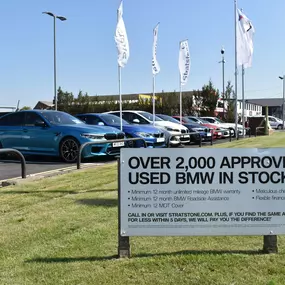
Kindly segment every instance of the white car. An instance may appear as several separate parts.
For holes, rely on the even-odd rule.
[[[203,119],[207,121],[212,124],[214,124],[223,128],[229,129],[230,128],[235,129],[235,123],[226,123],[219,119],[220,118],[212,117],[200,117]],[[237,124],[237,125],[239,136],[242,136],[246,134],[246,128],[245,130],[241,124]],[[234,135],[234,130],[231,130],[231,135]]]
[[[283,122],[282,120],[273,116],[268,116],[269,123],[272,129],[280,129],[278,130],[284,129]]]
[[[155,127],[159,128],[164,131],[166,138],[169,142],[171,146],[178,146],[182,144],[190,143],[190,136],[188,128],[182,125],[162,120],[155,115],[155,121],[154,123]],[[148,112],[132,110],[122,110],[122,118],[132,124],[153,124],[153,115]],[[111,111],[106,113],[113,114],[117,116],[121,116],[119,111]]]

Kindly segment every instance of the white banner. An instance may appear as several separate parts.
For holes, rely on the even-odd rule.
[[[159,22],[155,28],[154,27],[153,34],[153,41],[152,58],[152,71],[153,75],[155,75],[160,72],[160,67],[158,62],[157,59],[156,55],[157,47],[158,32]]]
[[[244,68],[248,68],[252,66],[253,48],[254,50],[253,43],[253,38],[255,31],[255,30],[252,23],[251,22],[241,10],[237,9],[237,61],[238,65],[244,65]]]
[[[188,41],[186,40],[180,42],[179,59],[179,65],[180,77],[180,81],[181,85],[185,85],[187,82],[189,76],[190,70],[190,54],[189,50]]]
[[[124,67],[127,63],[129,56],[129,44],[125,26],[123,19],[123,1],[122,1],[118,9],[117,14],[117,23],[115,35],[115,40],[118,52],[118,64],[120,67]]]
[[[120,197],[121,217],[121,236],[154,236],[237,235],[274,235],[285,234],[285,148],[278,148],[256,149],[258,148],[196,149],[193,153],[187,149],[145,149],[139,153],[134,148],[122,148],[120,160],[121,193]]]

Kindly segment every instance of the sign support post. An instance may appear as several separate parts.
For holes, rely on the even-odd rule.
[[[121,167],[121,163],[120,158],[117,159],[118,171],[118,258],[130,258],[130,246],[129,237],[127,236],[121,236],[121,191],[121,180],[120,175],[121,175],[120,171]]]
[[[278,253],[277,236],[278,235],[265,235],[263,239],[263,252],[269,254],[271,254]]]

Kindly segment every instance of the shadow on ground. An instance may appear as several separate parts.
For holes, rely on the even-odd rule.
[[[103,192],[116,192],[119,190],[115,189],[97,189],[87,190],[81,189],[81,192],[80,189],[76,191],[70,190],[45,190],[39,191],[41,190],[35,191],[30,191],[22,190],[24,191],[19,190],[15,191],[16,190],[6,191],[1,191],[1,187],[0,189],[0,196],[3,194],[36,194],[53,193],[72,194],[76,195],[77,194],[92,193],[92,192],[96,193]]]
[[[223,255],[227,254],[229,255],[233,254],[238,255],[258,255],[263,254],[263,250],[199,250],[189,250],[185,251],[182,251],[170,253],[153,253],[133,254],[131,258],[141,258],[154,257],[169,256],[201,255]],[[64,257],[36,258],[25,261],[25,262],[30,263],[34,262],[47,263],[65,263],[91,261],[101,261],[110,260],[118,258],[117,254],[110,256],[101,256],[79,257]]]
[[[97,206],[110,207],[114,207],[118,206],[118,200],[116,199],[104,199],[98,198],[96,199],[80,199],[75,202],[78,204],[80,204],[90,206]]]

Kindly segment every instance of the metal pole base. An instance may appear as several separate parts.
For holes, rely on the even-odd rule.
[[[131,254],[130,249],[129,237],[122,237],[120,234],[119,238],[118,253],[118,258],[130,258]]]
[[[278,253],[277,239],[277,235],[266,235],[268,236],[264,236],[263,241],[264,239],[263,248],[263,253],[270,254]]]

